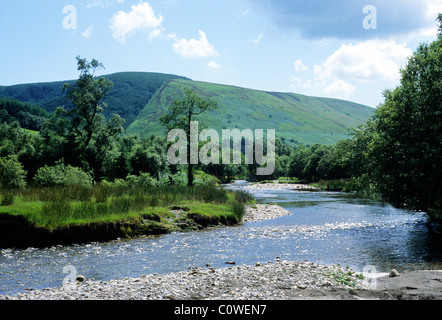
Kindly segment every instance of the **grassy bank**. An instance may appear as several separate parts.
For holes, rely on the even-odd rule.
[[[191,188],[183,186],[167,186],[146,188],[104,184],[91,187],[83,187],[77,186],[67,187],[37,188],[15,191],[2,192],[0,203],[0,222],[3,226],[2,233],[12,233],[11,226],[16,225],[18,220],[22,224],[26,221],[28,229],[32,228],[43,234],[70,232],[75,229],[90,235],[94,230],[109,230],[109,236],[128,237],[140,235],[157,234],[178,231],[198,229],[212,225],[223,224],[233,225],[239,223],[242,219],[245,211],[244,204],[252,199],[249,195],[243,192],[228,191],[211,185],[202,185]],[[19,216],[21,220],[11,219]]]

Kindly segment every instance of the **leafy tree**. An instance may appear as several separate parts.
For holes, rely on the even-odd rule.
[[[6,157],[0,157],[0,187],[7,189],[24,189],[26,186],[26,176],[27,172],[23,168],[22,164],[18,160],[16,155],[10,155]]]
[[[113,86],[112,82],[102,77],[98,78],[95,77],[95,72],[103,68],[102,64],[94,59],[90,63],[85,59],[77,57],[77,68],[80,73],[79,79],[72,85],[66,84],[62,90],[66,93],[66,97],[71,101],[74,107],[68,110],[63,107],[57,108],[55,117],[46,125],[44,137],[49,141],[53,140],[59,145],[61,153],[67,162],[80,166],[88,170],[93,170],[95,176],[99,177],[102,173],[100,169],[104,156],[112,147],[112,141],[118,137],[123,131],[122,127],[123,121],[118,115],[114,115],[110,120],[106,122],[103,112],[107,107],[106,103],[102,102],[107,93]]]
[[[184,88],[184,98],[175,100],[169,107],[168,113],[164,115],[160,118],[160,121],[169,131],[173,129],[183,129],[186,134],[187,142],[187,150],[188,182],[188,186],[193,186],[193,182],[194,178],[193,173],[193,165],[190,160],[191,158],[191,146],[189,142],[191,134],[191,122],[196,120],[196,117],[210,110],[215,110],[218,106],[216,102],[209,98],[204,98],[200,96],[192,89]],[[198,127],[201,129],[201,125]]]
[[[53,166],[45,166],[39,169],[36,174],[34,178],[36,185],[41,186],[71,186],[75,185],[86,186],[91,186],[93,182],[93,178],[90,174],[85,172],[77,167],[73,167],[70,165],[65,165],[63,161],[59,161]]]
[[[429,212],[430,216],[436,218],[442,218],[442,197],[440,185],[442,174],[440,167],[442,159],[442,13],[438,17],[440,25],[438,39],[430,44],[421,44],[409,60],[407,65],[401,72],[401,83],[396,89],[384,91],[385,103],[377,109],[376,113],[365,125],[354,132],[353,142],[359,151],[357,164],[362,164],[362,173],[383,197],[395,205]]]

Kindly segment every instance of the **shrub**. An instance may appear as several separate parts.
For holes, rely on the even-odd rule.
[[[69,166],[71,165],[66,166],[62,161],[58,161],[55,166],[45,166],[39,169],[34,177],[35,183],[39,186],[91,186],[93,182],[93,178],[90,174],[85,172],[80,168]]]
[[[0,157],[0,187],[7,189],[24,189],[26,186],[26,178],[27,172],[23,168],[22,164],[18,160],[16,155],[12,155],[5,157]]]
[[[128,186],[145,187],[153,187],[158,185],[158,183],[154,178],[153,179],[149,173],[145,173],[141,172],[138,176],[132,175],[127,176],[126,179],[126,184],[127,182]]]
[[[9,206],[13,204],[14,204],[14,195],[11,193],[5,193],[4,195],[3,193],[2,199],[0,203],[0,206]]]

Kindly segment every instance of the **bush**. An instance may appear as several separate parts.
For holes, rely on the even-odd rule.
[[[141,172],[138,176],[132,175],[127,176],[126,179],[126,184],[127,182],[128,186],[145,187],[154,187],[158,185],[158,183],[154,178],[153,179],[149,173],[145,173]]]
[[[14,204],[14,195],[11,193],[5,193],[4,195],[3,193],[2,199],[0,203],[0,206],[9,206],[13,204]]]
[[[45,166],[39,169],[34,177],[35,183],[39,186],[91,186],[93,182],[93,178],[90,174],[85,172],[80,168],[69,166],[71,165],[66,166],[62,161],[58,161],[55,166]]]
[[[26,178],[27,172],[23,168],[23,167],[15,155],[12,155],[7,157],[0,157],[0,187],[7,189],[24,189],[26,186]]]

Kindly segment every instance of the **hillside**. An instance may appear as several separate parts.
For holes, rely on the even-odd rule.
[[[174,75],[157,73],[137,72],[124,72],[102,76],[114,82],[114,87],[109,91],[107,96],[104,101],[109,105],[105,112],[105,117],[111,117],[114,113],[118,114],[126,121],[125,126],[130,125],[148,102],[151,96],[168,81],[172,79],[186,79],[186,78]],[[38,106],[49,112],[54,112],[58,106],[70,107],[70,104],[62,90],[65,83],[74,83],[75,79],[69,81],[64,81],[29,84],[22,84],[10,86],[0,86],[0,97],[9,98]]]
[[[203,115],[202,122],[221,133],[222,128],[230,129],[237,128],[241,130],[246,129],[276,129],[277,136],[287,143],[292,144],[304,143],[311,144],[318,142],[325,144],[334,144],[339,140],[347,137],[347,128],[364,123],[375,112],[373,108],[343,100],[311,97],[292,93],[286,93],[268,92],[217,84],[178,79],[170,81],[155,93],[136,119],[127,129],[127,133],[141,136],[158,135],[166,136],[166,130],[158,122],[159,117],[163,115],[172,101],[180,97],[183,87],[191,87],[200,95],[210,97],[219,103],[219,109]]]
[[[0,98],[0,123],[4,123],[9,124],[13,122],[18,122],[22,128],[26,129],[39,131],[46,121],[51,115],[45,110],[37,106],[35,106],[29,103],[25,103],[15,100],[4,98]]]

